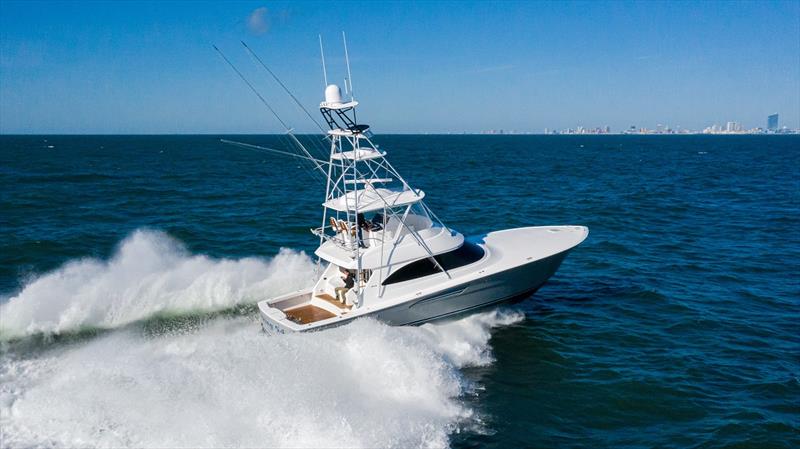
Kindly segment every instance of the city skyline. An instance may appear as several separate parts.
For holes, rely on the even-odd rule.
[[[767,115],[765,127],[755,126],[749,127],[737,121],[727,121],[722,125],[715,123],[698,130],[679,126],[672,127],[667,124],[657,124],[654,128],[640,127],[633,125],[625,129],[613,131],[610,126],[585,127],[581,126],[559,130],[546,128],[543,134],[795,134],[800,133],[800,129],[786,126],[780,126],[779,121],[780,113]],[[482,134],[495,134],[492,132],[485,132]]]
[[[581,123],[622,131],[633,125],[681,124],[682,129],[701,130],[716,123],[723,127],[730,121],[766,129],[765,117],[779,110],[781,126],[800,127],[800,2],[728,2],[723,9],[713,2],[654,2],[346,3],[239,2],[231,3],[76,3],[3,1],[0,5],[0,133],[170,133],[278,133],[283,129],[213,51],[211,44],[218,45],[299,133],[314,131],[314,126],[242,50],[239,40],[244,40],[278,73],[307,108],[315,110],[323,91],[317,34],[323,35],[331,80],[345,77],[340,31],[348,31],[354,86],[363,115],[378,133],[480,132],[489,129],[543,130],[576,128]],[[359,26],[350,30],[352,11],[359,12]]]

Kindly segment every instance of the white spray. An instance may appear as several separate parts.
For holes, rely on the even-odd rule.
[[[85,327],[98,328],[114,328],[162,313],[180,313],[221,310],[245,303],[252,303],[264,297],[290,291],[311,285],[314,265],[305,254],[285,249],[272,259],[246,258],[235,260],[217,260],[201,255],[190,255],[181,244],[163,233],[151,231],[137,231],[122,242],[111,260],[84,259],[71,262],[28,283],[17,296],[0,300],[0,338],[5,339],[39,333],[58,333],[78,330]]]
[[[252,317],[218,317],[205,324],[155,335],[136,325],[86,338],[25,350],[25,345],[2,350],[0,364],[0,447],[19,447],[447,447],[452,432],[479,427],[477,414],[459,399],[472,388],[459,369],[491,364],[490,329],[515,323],[524,317],[519,313],[493,311],[474,315],[455,322],[397,329],[366,318],[346,326],[317,333],[266,337]],[[268,261],[258,259],[218,260],[187,254],[181,245],[161,233],[137,232],[123,242],[110,261],[79,260],[32,281],[0,308],[0,324],[5,335],[69,331],[85,326],[113,328],[163,312],[214,310],[257,300],[263,292],[275,293],[305,286],[314,267],[307,256],[287,250]]]

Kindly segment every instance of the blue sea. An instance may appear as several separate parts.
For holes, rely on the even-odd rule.
[[[448,225],[468,235],[523,225],[588,225],[590,237],[570,254],[556,275],[534,297],[452,321],[397,329],[369,319],[319,333],[270,337],[261,334],[253,302],[311,284],[316,240],[308,230],[320,225],[324,186],[305,163],[222,144],[219,136],[0,136],[0,447],[285,447],[800,448],[800,136],[456,136],[388,135],[375,138],[395,166],[414,187],[424,189],[428,206]],[[281,136],[226,136],[230,139],[274,147],[285,145]]]

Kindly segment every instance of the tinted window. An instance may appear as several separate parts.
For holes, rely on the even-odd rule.
[[[484,254],[484,250],[478,245],[469,242],[465,242],[462,246],[453,251],[435,256],[435,258],[442,266],[446,270],[450,270],[476,262],[482,258]]]
[[[484,251],[480,246],[466,241],[462,246],[457,249],[450,252],[434,256],[437,262],[447,271],[476,262],[484,256]],[[389,276],[382,284],[387,285],[423,277],[438,273],[440,270],[430,258],[426,258],[407,265],[399,269]]]

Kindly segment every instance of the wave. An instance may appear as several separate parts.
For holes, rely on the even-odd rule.
[[[120,329],[79,344],[57,345],[39,353],[7,353],[0,365],[0,426],[3,430],[2,447],[447,447],[452,432],[480,430],[480,414],[458,399],[474,388],[459,369],[491,364],[490,329],[522,320],[522,313],[495,311],[466,317],[458,321],[415,328],[394,328],[366,318],[349,325],[316,333],[267,337],[253,320],[246,317],[219,317],[203,328],[148,337],[135,328]]]
[[[283,249],[273,258],[268,260],[250,257],[235,260],[215,259],[202,255],[191,255],[181,243],[162,232],[138,230],[121,242],[113,256],[107,261],[89,258],[69,262],[55,271],[43,275],[27,283],[17,295],[0,299],[0,339],[5,340],[37,334],[57,334],[89,328],[115,328],[156,315],[222,310],[304,287],[313,283],[314,263],[304,253]]]

